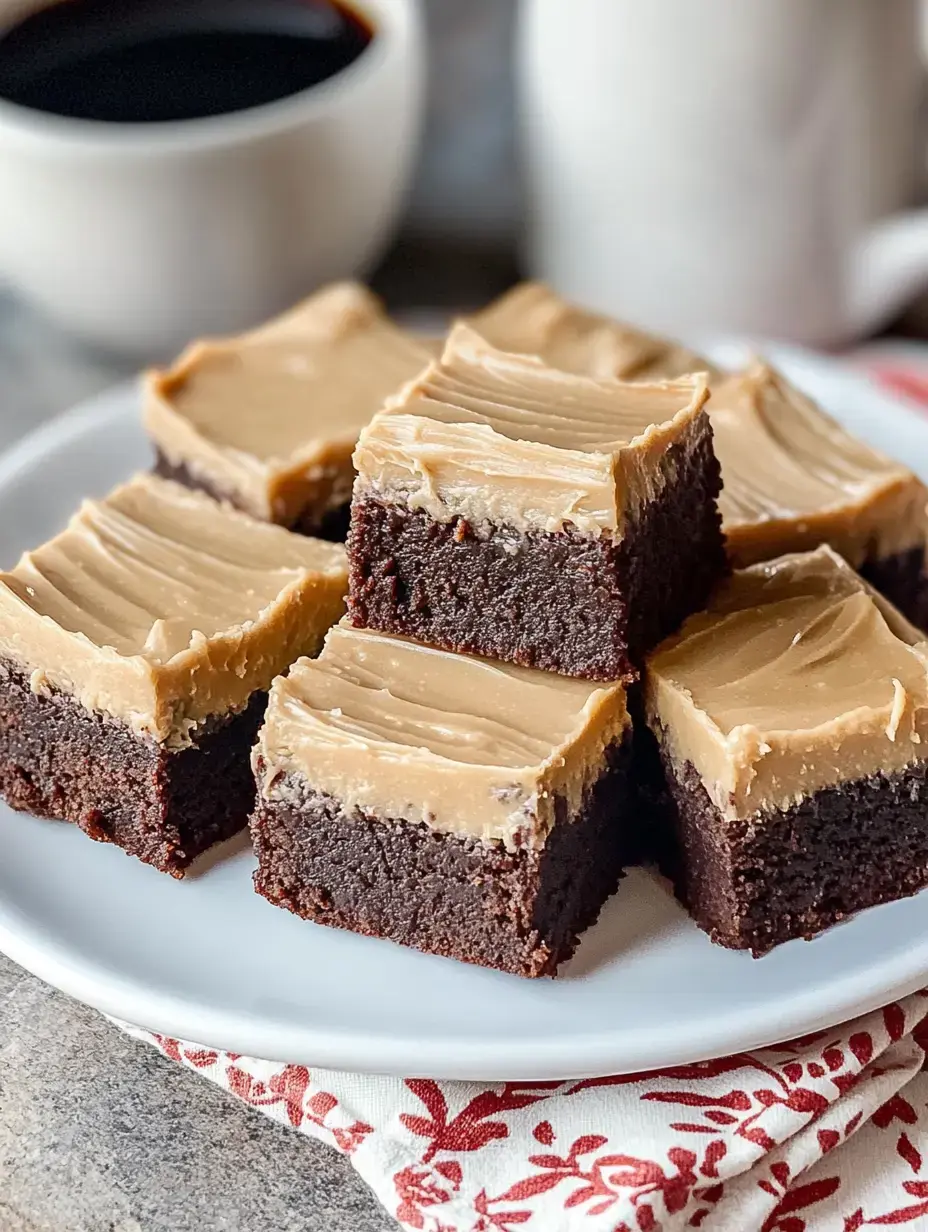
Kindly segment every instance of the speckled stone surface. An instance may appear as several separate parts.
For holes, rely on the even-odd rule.
[[[273,1123],[144,1045],[122,1035],[113,1025],[0,958],[0,1229],[4,1232],[343,1232],[385,1232],[396,1227],[343,1158],[330,1149]]]

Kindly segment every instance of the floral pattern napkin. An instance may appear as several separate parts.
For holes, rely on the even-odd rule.
[[[692,1228],[722,1232],[855,1232],[859,1229],[901,1225],[928,1229],[928,1076],[923,1071],[928,1040],[928,992],[921,992],[840,1027],[766,1049],[645,1074],[566,1081],[484,1084],[357,1075],[276,1063],[216,1051],[119,1024],[266,1114],[343,1152],[402,1228],[423,1232],[666,1232]]]

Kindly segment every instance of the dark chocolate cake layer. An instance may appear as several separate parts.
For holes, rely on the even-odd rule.
[[[588,794],[579,817],[568,819],[563,799],[557,799],[556,823],[543,848],[508,851],[503,845],[436,831],[425,825],[377,818],[356,811],[346,814],[339,801],[295,780],[298,805],[260,800],[250,826],[260,866],[254,876],[256,890],[271,902],[315,922],[381,938],[448,957],[530,977],[549,975],[575,951],[581,933],[595,921],[605,900],[616,889],[626,857],[617,802],[625,800],[629,741],[607,752],[607,770]]]
[[[722,485],[708,422],[691,450],[678,443],[669,448],[663,464],[670,479],[659,497],[645,506],[619,542],[572,533],[522,532],[502,526],[480,535],[461,517],[449,523],[365,496],[354,499],[349,544],[349,617],[355,625],[403,635],[456,652],[470,652],[593,680],[634,679],[644,654],[678,626],[689,613],[700,608],[726,568],[720,516],[714,503]]]
[[[295,533],[338,543],[345,543],[350,528],[351,504],[349,499],[343,504],[324,513],[320,519],[313,514],[308,513],[302,516],[288,528]]]
[[[344,542],[347,536],[350,519],[350,501],[325,513],[320,519],[308,512],[287,528],[295,533],[336,542]],[[228,503],[237,508],[241,508],[233,494],[220,491],[210,484],[195,477],[186,465],[172,463],[158,450],[154,469],[156,474],[181,484],[189,489],[202,491],[216,500]]]
[[[859,572],[872,586],[882,594],[918,628],[928,630],[928,578],[925,571],[925,550],[923,546],[884,557],[871,557],[861,565]]]
[[[859,910],[914,894],[928,884],[928,771],[924,765],[887,776],[880,774],[818,791],[784,811],[768,810],[747,820],[725,820],[710,799],[695,769],[687,762],[680,777],[662,751],[666,790],[659,804],[652,849],[675,886],[678,897],[713,941],[730,948],[749,949],[758,957],[786,940],[811,937]]]
[[[227,719],[208,720],[194,746],[173,752],[133,733],[125,723],[90,712],[68,695],[55,691],[33,692],[28,677],[10,663],[0,664],[0,792],[12,808],[43,817],[74,822],[93,839],[112,843],[162,871],[180,877],[197,854],[243,829],[254,802],[255,789],[248,758],[264,713],[266,693],[255,693],[245,710]]]

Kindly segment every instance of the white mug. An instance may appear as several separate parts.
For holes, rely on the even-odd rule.
[[[527,261],[530,271],[579,301],[667,333],[692,336],[718,330],[785,338],[818,345],[837,345],[884,324],[928,279],[928,211],[911,211],[926,155],[918,149],[917,118],[923,86],[917,0],[550,0],[524,0],[520,32],[519,65],[522,140],[528,195]]]
[[[363,0],[359,6],[375,30],[371,44],[355,62],[330,80],[280,101],[233,114],[162,124],[120,125],[49,116],[0,100],[0,278],[73,332],[94,343],[147,358],[162,357],[197,335],[236,332],[269,316],[324,281],[362,273],[381,255],[398,218],[413,163],[421,118],[424,69],[423,36],[419,0]],[[39,6],[44,0],[0,0],[0,27]]]

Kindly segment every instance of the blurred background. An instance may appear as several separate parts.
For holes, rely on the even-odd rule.
[[[373,284],[397,311],[435,308],[446,311],[481,304],[511,284],[518,276],[517,251],[520,211],[519,177],[517,173],[512,62],[516,0],[426,0],[423,11],[428,41],[428,81],[423,138],[398,236],[373,276]],[[0,270],[0,445],[12,440],[36,422],[136,371],[136,356],[119,356],[82,343],[48,321],[6,282]]]
[[[524,274],[548,277],[565,294],[654,328],[691,335],[728,331],[784,336],[813,345],[844,347],[881,333],[928,334],[928,213],[901,213],[923,197],[927,148],[922,127],[924,5],[908,0],[706,0],[695,11],[684,1],[525,0],[520,14],[515,0],[424,0],[427,88],[422,138],[398,227],[370,280],[398,312],[452,311],[482,304]],[[2,437],[9,440],[35,420],[135,370],[143,356],[74,340],[73,330],[57,328],[3,277],[0,259],[0,389],[3,399]],[[16,194],[0,118],[0,229]],[[26,0],[0,0],[8,9]],[[922,39],[910,37],[917,20]]]
[[[514,53],[517,0],[427,0],[425,7],[429,52],[426,119],[422,146],[400,242],[385,263],[379,278],[387,294],[409,304],[457,306],[462,300],[477,305],[516,279],[522,207],[515,120]]]

